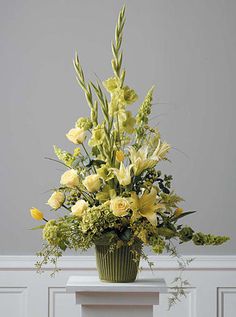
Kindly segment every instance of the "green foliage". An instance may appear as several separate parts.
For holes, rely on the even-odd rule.
[[[210,234],[206,234],[199,232],[198,232],[194,234],[192,239],[194,244],[197,245],[220,245],[224,243],[229,240],[229,237],[223,236],[218,236]]]
[[[123,6],[123,7],[119,14],[118,19],[118,20],[115,31],[115,42],[112,43],[112,51],[113,55],[112,66],[115,76],[120,77],[122,62],[123,57],[123,53],[121,52],[120,51],[122,42],[124,23],[125,25],[125,6]],[[125,76],[123,72],[122,77],[124,77]],[[121,79],[124,80],[124,79],[125,78]]]
[[[59,160],[63,162],[66,166],[71,167],[75,159],[75,157],[71,156],[73,155],[66,151],[65,151],[58,147],[59,146],[54,145],[54,151]]]
[[[170,306],[185,294],[184,287],[188,284],[181,276],[182,272],[188,263],[179,257],[173,242],[180,243],[191,241],[196,245],[218,245],[225,242],[230,238],[223,236],[218,236],[196,232],[189,226],[184,226],[178,221],[196,211],[184,211],[179,205],[183,200],[172,188],[172,176],[161,173],[157,166],[160,161],[166,160],[170,145],[162,141],[158,128],[149,126],[149,120],[152,108],[154,86],[149,91],[135,116],[129,108],[138,98],[136,91],[125,84],[125,71],[122,67],[122,42],[125,19],[125,6],[119,14],[115,32],[115,39],[112,43],[112,65],[114,76],[102,82],[98,81],[94,83],[86,80],[78,55],[75,55],[74,64],[77,80],[85,95],[86,101],[90,109],[90,118],[84,117],[77,120],[74,128],[70,130],[69,140],[77,145],[72,154],[54,145],[54,151],[59,160],[53,160],[67,166],[67,171],[61,176],[61,185],[56,190],[63,194],[63,202],[50,198],[51,204],[58,206],[54,210],[62,210],[68,214],[66,216],[59,214],[58,218],[48,221],[44,218],[47,224],[32,229],[42,229],[45,244],[38,254],[41,258],[36,265],[39,270],[47,263],[52,263],[56,266],[57,260],[66,249],[81,250],[86,250],[95,244],[109,244],[111,250],[125,244],[132,245],[142,244],[150,247],[156,253],[160,254],[164,251],[177,258],[181,272],[180,276],[174,281],[178,284],[173,288],[173,295],[170,299]],[[141,251],[136,256],[136,260],[140,257],[147,259],[146,255]]]

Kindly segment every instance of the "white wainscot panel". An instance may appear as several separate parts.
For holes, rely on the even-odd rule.
[[[180,301],[179,303],[169,310],[167,309],[168,305],[168,299],[171,295],[170,293],[168,294],[161,294],[160,297],[160,305],[154,307],[154,317],[174,317],[178,316],[185,317],[196,317],[196,289],[194,288],[185,288],[185,291],[186,297],[182,297],[181,302]]]
[[[75,300],[75,295],[66,293],[66,289],[63,287],[49,287],[48,290],[49,297],[48,301],[49,305],[49,317],[79,317],[80,315],[80,306],[76,305]]]
[[[236,287],[219,287],[218,290],[218,316],[221,317],[235,317],[236,315]]]
[[[16,317],[26,317],[27,315],[27,298],[26,294],[27,292],[27,288],[25,287],[21,287],[17,288],[13,287],[0,287],[0,316],[9,317],[13,316]]]

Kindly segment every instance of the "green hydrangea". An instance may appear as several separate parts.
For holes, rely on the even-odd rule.
[[[91,231],[94,235],[98,235],[108,228],[114,228],[115,224],[118,218],[114,216],[110,209],[110,208],[109,204],[105,203],[98,206],[95,206],[88,209],[85,213],[82,219],[81,223],[81,227],[82,231],[86,234],[86,232]]]
[[[193,236],[193,234],[194,232],[192,228],[188,227],[186,227],[182,228],[179,232],[179,236],[180,240],[184,241],[182,242],[187,242],[191,240]]]
[[[59,232],[57,222],[56,224],[56,220],[51,220],[47,222],[43,230],[43,239],[48,241],[49,244],[54,245],[58,245],[58,244],[60,241],[60,239],[58,235]]]

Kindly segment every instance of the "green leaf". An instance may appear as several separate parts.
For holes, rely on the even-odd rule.
[[[126,229],[119,234],[119,238],[124,241],[129,241],[131,237],[131,229],[128,228]]]
[[[187,211],[189,212],[185,212],[179,215],[180,216],[174,216],[174,214],[171,218],[172,221],[175,221],[186,216],[197,212],[198,211]]]
[[[29,230],[33,230],[42,229],[46,226],[44,225],[39,225],[41,226],[37,226],[29,229]]]
[[[176,232],[170,229],[162,227],[159,227],[158,230],[158,234],[165,237],[165,238],[169,239],[175,236],[176,236]]]

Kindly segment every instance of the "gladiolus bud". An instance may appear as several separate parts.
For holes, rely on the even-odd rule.
[[[181,215],[183,211],[183,208],[180,208],[180,207],[176,209],[174,213],[175,216],[177,217]]]
[[[120,150],[116,151],[116,160],[119,162],[123,162],[124,160],[124,152]]]

